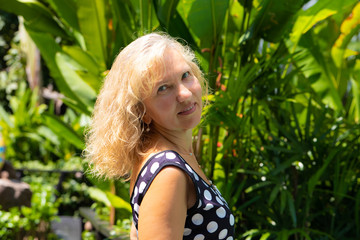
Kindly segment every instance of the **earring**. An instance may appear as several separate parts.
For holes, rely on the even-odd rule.
[[[150,131],[149,123],[148,125],[147,123],[147,127],[145,131],[148,132]]]

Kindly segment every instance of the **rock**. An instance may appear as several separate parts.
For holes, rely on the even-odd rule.
[[[1,210],[7,210],[11,208],[11,207],[20,206],[25,206],[30,207],[31,205],[31,201],[32,193],[28,184],[20,181],[18,180],[0,179],[0,200]]]
[[[54,233],[60,238],[58,239],[69,240],[81,240],[81,234],[82,230],[81,225],[81,218],[77,217],[65,216],[59,216],[59,221],[56,220],[51,222],[51,228]]]
[[[4,172],[8,172],[4,174],[7,176],[7,179],[18,179],[16,171],[10,162],[6,161],[5,161],[3,166],[0,172],[1,176],[1,178],[5,178],[2,173]]]
[[[8,171],[1,171],[0,174],[0,178],[3,179],[9,179],[10,175]]]

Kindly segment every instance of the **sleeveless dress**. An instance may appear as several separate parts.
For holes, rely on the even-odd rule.
[[[135,183],[132,195],[131,196],[131,203],[133,219],[136,229],[138,229],[139,208],[144,197],[149,187],[156,176],[164,167],[171,166],[178,167],[190,176],[195,187],[197,197],[194,206],[187,210],[187,215],[184,228],[183,239],[190,240],[215,240],[217,239],[234,240],[234,217],[225,200],[221,195],[216,186],[207,184],[190,166],[176,151],[169,150],[158,153],[150,158],[149,158],[141,170]]]

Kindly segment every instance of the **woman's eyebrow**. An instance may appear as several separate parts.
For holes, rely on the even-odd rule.
[[[178,75],[180,77],[185,73],[189,71],[191,73],[192,73],[192,69],[188,64],[184,64],[176,73],[171,74],[171,76],[163,75],[163,78],[154,84],[155,88],[159,87],[160,86],[168,83],[171,82],[171,78],[175,75]]]
[[[161,80],[155,83],[155,87],[159,87],[160,86],[168,83],[170,81],[165,79],[164,79],[162,80]]]

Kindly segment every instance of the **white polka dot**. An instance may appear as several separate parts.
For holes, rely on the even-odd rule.
[[[233,237],[231,236],[226,239],[227,240],[233,240]]]
[[[227,229],[223,229],[219,234],[219,239],[223,239],[227,236],[228,230]]]
[[[234,224],[234,217],[231,213],[230,218],[230,225],[233,226]]]
[[[207,225],[207,229],[209,233],[212,233],[216,231],[218,227],[218,224],[214,221],[212,221]]]
[[[147,171],[147,167],[145,167],[141,174],[141,177],[145,177],[143,176],[145,175]]]
[[[132,205],[133,203],[134,205],[135,199],[138,193],[138,190],[137,185],[134,189],[132,201]]]
[[[197,208],[200,208],[202,204],[201,200],[199,200],[199,203]]]
[[[164,154],[165,153],[161,153],[155,156],[157,157],[154,158],[159,158],[163,156]]]
[[[205,210],[207,211],[213,208],[214,206],[212,204],[208,203],[208,205],[207,203],[204,209]]]
[[[185,165],[189,172],[193,173],[193,171],[189,165],[187,164],[185,164]]]
[[[216,212],[217,216],[220,218],[224,218],[226,214],[226,212],[224,208],[222,207],[221,207],[217,209]]]
[[[138,188],[137,185],[134,189],[134,192],[133,197],[135,198],[137,196],[138,192]]]
[[[199,182],[199,178],[198,175],[194,172],[193,174],[197,182],[198,180]]]
[[[139,188],[139,193],[143,193],[144,190],[146,186],[146,183],[145,182],[141,182]]]
[[[205,198],[210,201],[212,198],[211,193],[207,190],[205,190],[204,193]]]
[[[166,154],[166,158],[169,159],[175,159],[176,157],[176,155],[172,152],[167,152]]]
[[[159,162],[157,162],[153,163],[153,165],[151,167],[150,172],[154,174],[155,172],[159,167]]]
[[[201,240],[205,239],[205,236],[201,234],[199,234],[195,236],[194,239],[195,240]]]
[[[185,228],[184,231],[183,236],[187,236],[191,234],[192,230],[188,228]]]
[[[203,222],[203,216],[200,214],[195,214],[192,218],[192,222],[196,225],[201,225]]]
[[[217,196],[216,195],[216,199],[219,204],[223,205],[224,204],[222,200]]]
[[[138,213],[139,207],[139,206],[136,202],[134,205],[134,211]]]

